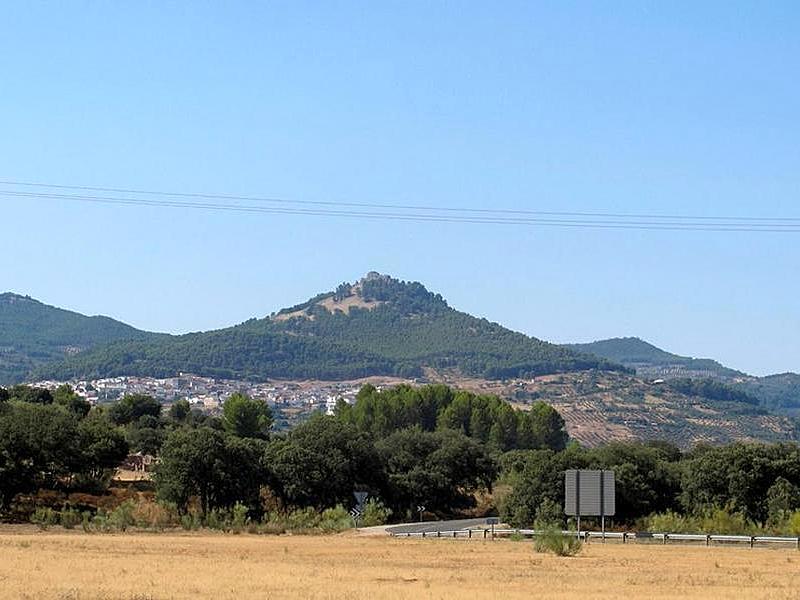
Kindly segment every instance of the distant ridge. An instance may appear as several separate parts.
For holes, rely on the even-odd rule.
[[[644,376],[665,377],[706,377],[730,379],[747,376],[746,374],[726,367],[713,359],[685,357],[665,351],[637,337],[621,337],[580,344],[568,344],[567,347],[573,350],[594,355],[635,369],[637,373]]]
[[[621,365],[528,336],[451,308],[441,295],[428,291],[423,285],[372,272],[353,284],[347,283],[263,319],[255,319],[221,330],[106,345],[35,370],[36,376],[62,379],[122,375],[169,376],[183,371],[212,376],[244,379],[289,378],[347,379],[373,375],[422,376],[426,367],[455,371],[472,376],[498,379],[594,369],[625,370]]]
[[[99,345],[121,340],[136,340],[147,339],[156,335],[145,332],[105,316],[88,316],[47,305],[28,296],[8,292],[0,294],[0,384],[14,383],[22,380],[31,370],[48,362],[62,360],[67,356],[76,354]]]

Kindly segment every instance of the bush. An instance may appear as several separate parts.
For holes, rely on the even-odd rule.
[[[534,522],[534,529],[555,529],[560,530],[563,523],[563,510],[561,505],[549,498],[545,498],[539,505],[536,510],[536,516]]]
[[[375,499],[371,499],[366,502],[363,513],[361,524],[365,527],[370,527],[383,525],[387,523],[392,513],[391,509],[384,506],[383,503]]]
[[[305,530],[315,529],[319,522],[320,517],[319,513],[312,508],[308,508],[296,510],[289,513],[286,518],[287,529],[294,530],[298,532]]]
[[[87,511],[82,513],[81,518],[81,523],[83,531],[87,533],[91,533],[93,531],[92,526],[92,516],[90,512]]]
[[[60,520],[61,524],[64,528],[69,530],[74,529],[77,525],[81,523],[82,519],[81,513],[74,509],[64,509],[60,515]]]
[[[46,530],[51,526],[58,524],[58,513],[49,507],[38,507],[31,516],[30,519],[31,523],[38,525],[39,529]]]
[[[732,534],[730,535],[742,534],[746,535],[751,534],[758,533],[759,528],[753,523],[747,520],[745,516],[728,508],[717,508],[706,514],[702,519],[702,530],[710,533],[721,534]]]
[[[90,526],[92,531],[106,533],[111,531],[111,527],[107,513],[103,510],[99,510],[94,516],[91,520],[91,524]]]
[[[704,533],[730,535],[751,535],[764,533],[763,528],[748,520],[744,515],[729,508],[715,508],[696,516],[682,515],[672,511],[652,515],[643,520],[643,524],[648,531],[662,533]]]
[[[656,533],[700,533],[702,528],[697,519],[679,514],[673,511],[666,511],[665,513],[655,514],[648,517],[644,520],[645,527],[649,532]]]
[[[136,503],[132,500],[127,500],[121,504],[108,515],[108,524],[109,528],[117,531],[124,532],[131,526],[135,524],[134,511],[136,507]]]
[[[218,509],[212,509],[206,514],[205,525],[210,529],[225,531],[229,530],[229,517],[226,510]]]
[[[194,512],[188,512],[180,517],[180,521],[181,527],[185,530],[189,531],[193,531],[198,529],[202,526],[202,522],[198,514]]]
[[[317,527],[324,532],[338,532],[353,528],[353,519],[347,510],[342,505],[338,505],[334,508],[330,508],[323,511],[320,517]]]
[[[541,533],[535,540],[534,546],[536,551],[542,553],[549,552],[557,556],[565,557],[577,555],[581,550],[583,545],[577,534],[566,533],[554,528],[550,528]]]
[[[241,532],[249,522],[248,513],[248,507],[241,503],[237,502],[232,509],[231,518],[231,528],[234,534],[242,533]]]
[[[788,527],[791,534],[795,536],[800,536],[800,511],[795,511],[789,519],[788,523]]]

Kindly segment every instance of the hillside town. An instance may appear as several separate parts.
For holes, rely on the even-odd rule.
[[[259,383],[240,380],[218,379],[180,372],[177,377],[163,378],[125,376],[88,380],[61,381],[49,380],[34,382],[34,386],[54,390],[61,385],[68,384],[82,397],[95,406],[113,402],[126,395],[145,394],[158,399],[166,406],[184,398],[194,408],[209,414],[217,414],[227,398],[238,392],[266,402],[275,410],[277,426],[286,426],[316,411],[332,414],[337,402],[341,400],[352,404],[361,386],[360,382],[299,382],[275,381]]]

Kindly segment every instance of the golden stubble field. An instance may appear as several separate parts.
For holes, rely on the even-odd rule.
[[[205,598],[243,600],[253,598],[368,599],[421,598],[601,598],[606,599],[717,598],[746,599],[766,598],[800,598],[800,552],[793,550],[592,544],[577,558],[560,558],[535,553],[530,542],[467,540],[412,540],[346,535],[324,537],[199,534],[145,534],[91,535],[80,532],[16,532],[0,532],[0,597],[70,600],[120,599],[138,600]]]

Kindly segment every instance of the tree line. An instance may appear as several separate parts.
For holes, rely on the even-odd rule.
[[[562,452],[548,451],[508,452],[501,459],[501,479],[513,489],[501,503],[502,515],[508,523],[521,526],[552,518],[563,502],[564,470],[578,468],[609,469],[615,472],[617,521],[630,524],[645,524],[658,516],[672,516],[671,522],[693,520],[697,522],[716,516],[708,526],[712,528],[729,527],[718,522],[720,518],[738,523],[737,529],[766,528],[787,532],[791,520],[794,533],[800,534],[800,449],[797,444],[758,444],[738,443],[717,447],[700,445],[685,453],[666,442],[612,443],[599,448],[587,449],[572,443]]]
[[[65,385],[52,392],[23,386],[0,390],[0,511],[8,512],[16,497],[42,489],[100,491],[107,489],[116,466],[133,449],[158,455],[153,483],[157,497],[183,514],[194,511],[202,519],[217,510],[244,510],[255,519],[266,511],[321,510],[353,504],[353,491],[366,491],[401,520],[414,517],[416,505],[424,504],[433,515],[452,516],[476,507],[478,493],[493,493],[494,506],[505,521],[517,527],[565,521],[562,511],[564,471],[571,468],[606,468],[616,472],[617,521],[635,527],[670,519],[684,527],[713,515],[746,526],[785,530],[794,518],[800,527],[800,449],[796,444],[735,444],[721,447],[699,446],[685,453],[667,442],[615,443],[588,449],[567,438],[562,417],[551,407],[539,402],[528,411],[517,410],[500,398],[458,391],[442,385],[415,387],[403,385],[383,390],[364,385],[352,406],[340,401],[334,415],[317,414],[284,435],[272,432],[272,413],[266,403],[237,393],[226,400],[219,415],[209,416],[192,409],[186,401],[174,402],[167,411],[154,397],[132,394],[111,405],[92,407]]]

